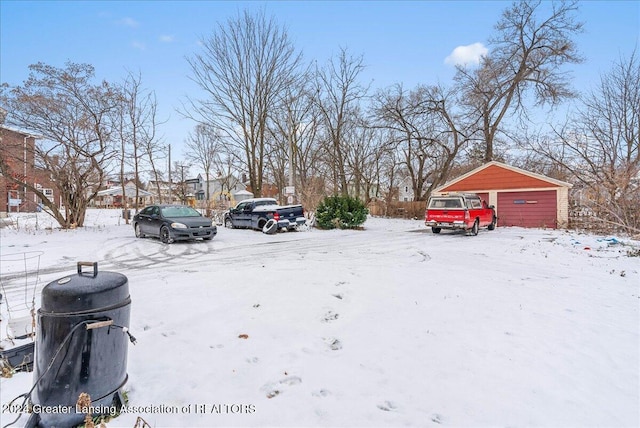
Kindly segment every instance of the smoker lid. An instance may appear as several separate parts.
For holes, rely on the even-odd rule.
[[[60,314],[84,312],[94,312],[119,306],[129,299],[128,280],[126,276],[115,272],[98,272],[97,263],[79,262],[78,267],[78,274],[70,275],[51,282],[43,288],[40,312],[55,314]],[[82,266],[93,265],[93,272],[88,273],[82,271]]]

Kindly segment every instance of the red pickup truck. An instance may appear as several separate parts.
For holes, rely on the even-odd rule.
[[[492,230],[496,227],[497,218],[494,207],[489,205],[476,194],[462,193],[450,193],[438,196],[431,196],[428,201],[425,216],[425,225],[432,228],[432,232],[437,234],[443,229],[451,229],[464,230],[468,234],[477,235],[480,227],[487,227],[488,230]]]

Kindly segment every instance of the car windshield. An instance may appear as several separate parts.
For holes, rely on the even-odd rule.
[[[166,218],[179,217],[196,217],[201,216],[199,212],[192,208],[184,206],[171,206],[161,208],[162,216]]]
[[[433,209],[456,208],[463,208],[462,202],[460,198],[432,198],[429,204],[429,208]]]

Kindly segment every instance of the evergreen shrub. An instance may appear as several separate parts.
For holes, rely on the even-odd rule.
[[[360,227],[366,220],[368,210],[361,200],[347,196],[328,196],[321,201],[316,210],[316,219],[317,227],[321,229],[332,229],[336,228],[345,229],[354,229]]]

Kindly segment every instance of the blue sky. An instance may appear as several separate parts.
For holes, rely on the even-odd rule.
[[[161,128],[165,141],[177,148],[174,157],[181,157],[180,146],[194,125],[175,112],[186,96],[199,97],[198,88],[189,79],[190,71],[185,58],[199,52],[198,40],[209,36],[219,23],[236,16],[244,10],[263,8],[288,30],[289,35],[306,60],[324,63],[343,46],[356,55],[362,54],[367,67],[362,76],[363,83],[370,83],[373,90],[398,83],[410,88],[418,84],[450,84],[455,69],[447,59],[458,48],[474,45],[482,47],[494,31],[493,26],[511,2],[497,1],[236,1],[28,1],[0,0],[0,82],[16,85],[28,78],[28,65],[40,62],[63,68],[65,61],[93,64],[98,78],[116,82],[124,79],[128,70],[141,73],[144,86],[156,92],[161,119],[169,119]],[[576,89],[586,90],[597,83],[600,73],[607,71],[620,56],[629,56],[640,40],[640,1],[585,1],[580,4],[579,19],[585,23],[585,32],[576,39],[581,52],[586,59],[584,64],[572,67]]]

